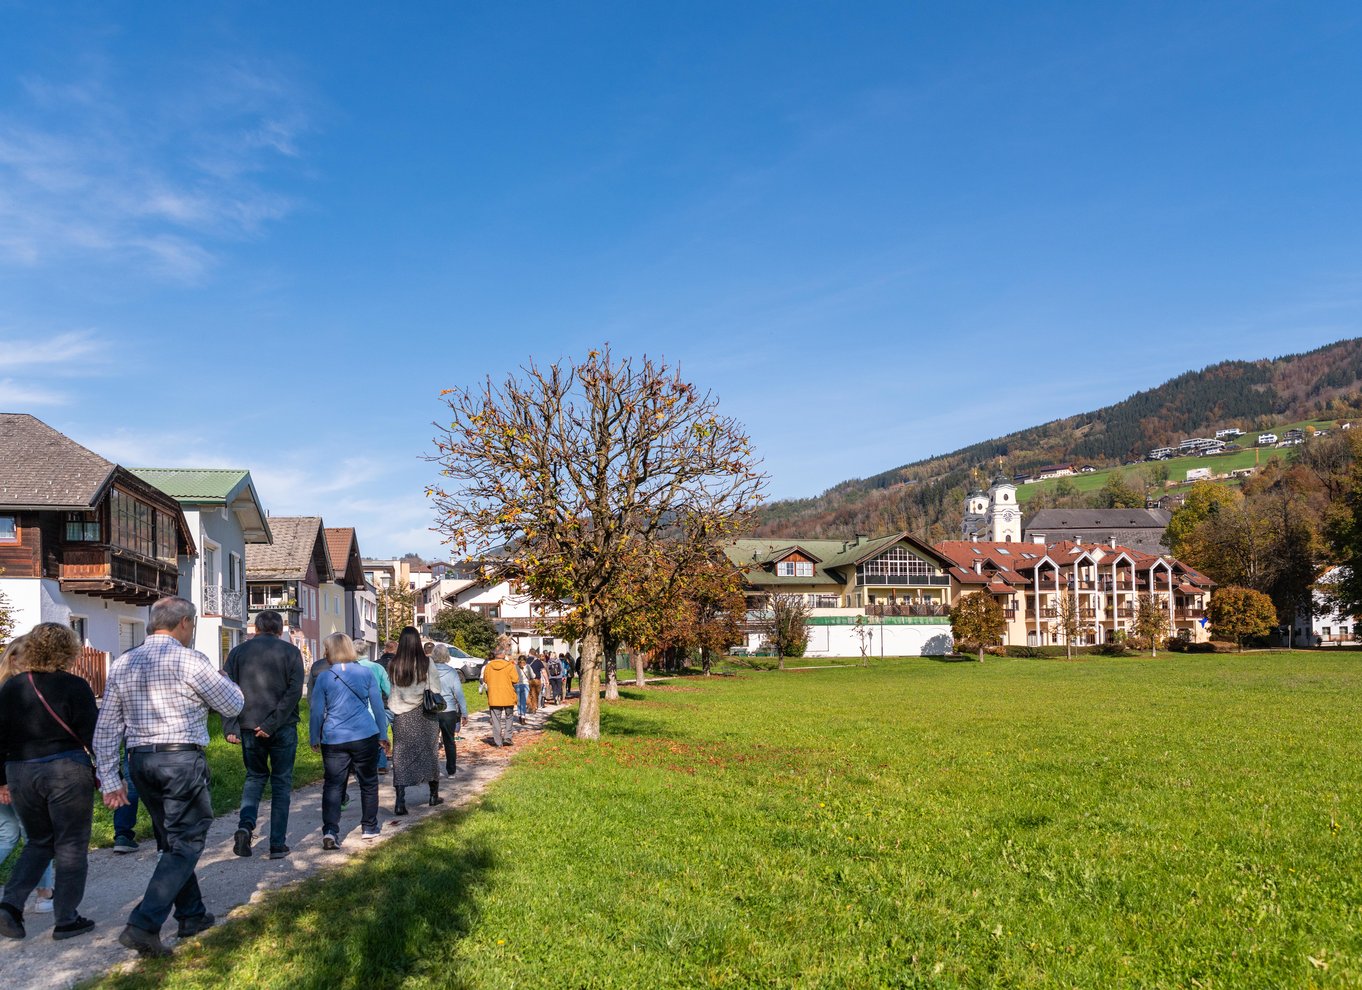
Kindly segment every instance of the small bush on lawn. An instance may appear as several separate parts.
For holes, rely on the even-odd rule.
[[[1132,655],[1122,642],[1107,642],[1091,648],[1091,655],[1110,657],[1123,657]]]

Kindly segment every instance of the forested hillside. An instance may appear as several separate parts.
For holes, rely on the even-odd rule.
[[[1076,461],[1102,467],[1142,458],[1148,450],[1191,436],[1213,435],[1216,429],[1237,427],[1251,433],[1282,422],[1324,417],[1362,416],[1362,337],[1338,342],[1306,353],[1250,362],[1230,361],[1187,373],[1100,410],[1054,421],[860,479],[843,482],[815,498],[773,502],[762,511],[758,535],[828,537],[907,530],[934,540],[953,536],[958,528],[963,498],[973,476],[994,472],[1001,457],[1007,473],[1018,473],[1049,463]]]

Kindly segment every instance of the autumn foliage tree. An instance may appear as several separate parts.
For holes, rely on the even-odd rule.
[[[976,649],[979,662],[983,661],[985,647],[1001,645],[1006,628],[1006,620],[1001,606],[993,596],[984,592],[975,592],[961,596],[952,606],[950,616],[953,637],[957,644]]]
[[[1071,659],[1073,655],[1073,646],[1075,641],[1091,632],[1091,622],[1084,616],[1077,594],[1071,591],[1058,594],[1053,598],[1055,615],[1050,624],[1052,635],[1063,638],[1066,649],[1066,656]]]
[[[1245,638],[1269,635],[1276,623],[1277,613],[1271,599],[1265,594],[1249,588],[1237,587],[1223,587],[1216,591],[1210,602],[1209,615],[1212,630],[1216,636],[1229,638],[1236,642],[1241,652]]]
[[[379,587],[375,589],[377,634],[380,643],[396,639],[403,628],[413,624],[415,613],[415,592],[408,588],[394,586],[387,588]]]
[[[741,530],[761,497],[766,477],[757,470],[747,433],[735,419],[719,414],[717,398],[685,381],[676,369],[647,357],[615,358],[607,345],[580,360],[541,365],[533,361],[501,381],[445,391],[449,422],[437,425],[435,456],[442,478],[429,492],[438,513],[438,527],[459,555],[484,556],[491,580],[517,580],[537,604],[565,609],[567,622],[579,629],[583,651],[577,738],[597,739],[600,733],[600,678],[607,641],[657,597],[667,597],[692,561],[710,557],[715,547]]]
[[[809,608],[802,594],[775,592],[768,595],[766,617],[763,621],[763,633],[766,647],[775,653],[783,670],[785,657],[803,657],[808,645],[808,626]]]
[[[1130,631],[1136,645],[1149,648],[1151,657],[1156,655],[1157,644],[1168,636],[1170,627],[1170,619],[1165,602],[1157,595],[1147,592],[1138,595],[1135,600],[1132,627]]]

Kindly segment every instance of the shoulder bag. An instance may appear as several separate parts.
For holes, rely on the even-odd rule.
[[[428,673],[427,680],[427,688],[423,691],[422,700],[422,714],[428,718],[434,718],[446,710],[447,706],[443,695],[429,688],[430,678]]]
[[[37,687],[31,672],[27,672],[27,678],[31,688],[47,712],[67,734],[73,738],[89,760],[93,771],[95,764],[95,756],[93,752],[59,715],[54,710]],[[95,785],[97,789],[101,788],[99,777],[95,775]]]

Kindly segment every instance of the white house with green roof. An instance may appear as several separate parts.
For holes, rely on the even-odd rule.
[[[943,655],[952,647],[949,614],[952,592],[949,570],[953,563],[927,544],[904,532],[876,539],[828,540],[754,539],[734,541],[724,552],[742,571],[748,595],[747,647],[753,651],[761,649],[765,636],[762,626],[771,594],[799,594],[810,611],[808,656],[860,656],[863,641],[873,656]]]
[[[199,614],[196,648],[224,664],[228,652],[246,638],[247,607],[245,577],[246,544],[270,544],[273,540],[268,518],[247,469],[135,468],[135,476],[178,500],[200,551],[196,558],[180,557],[179,594],[196,604]]]

